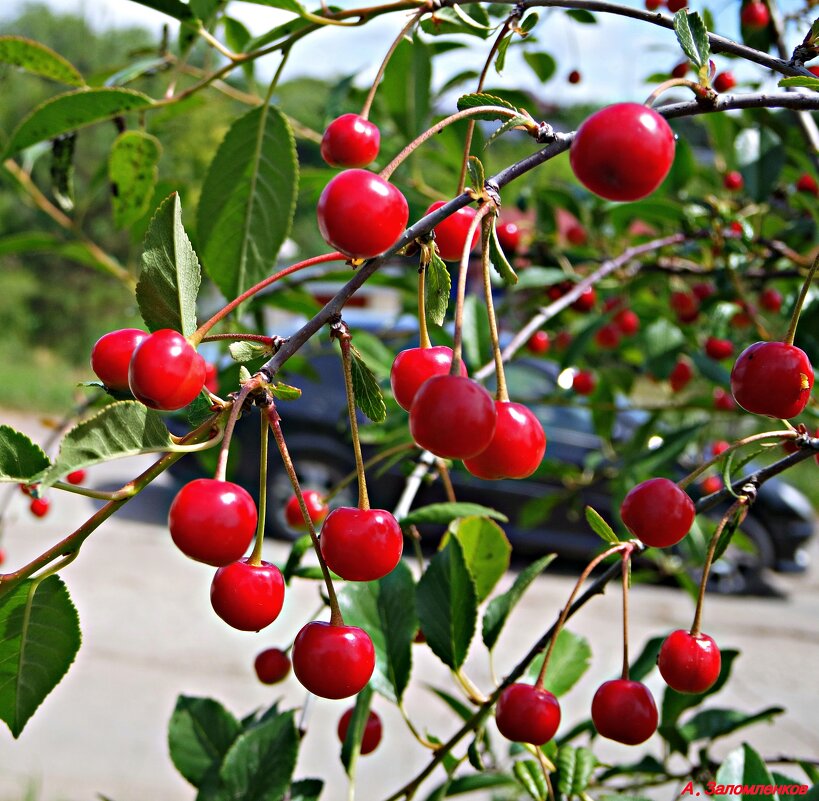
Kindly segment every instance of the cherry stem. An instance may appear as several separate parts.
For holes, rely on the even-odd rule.
[[[358,480],[359,495],[358,504],[359,509],[366,510],[370,509],[366,480],[365,469],[361,450],[355,401],[355,396],[352,377],[351,337],[345,323],[339,322],[339,329],[335,335],[339,340],[342,357],[347,405]]]
[[[497,324],[493,301],[490,268],[490,238],[492,234],[493,219],[487,214],[483,219],[482,232],[482,258],[483,286],[488,318],[490,339],[494,358],[497,385],[496,400],[503,402],[509,402],[509,396],[505,376],[504,364],[500,346]]]
[[[623,660],[621,677],[624,681],[629,679],[629,631],[628,627],[629,615],[629,608],[628,604],[630,577],[630,551],[627,550],[622,553],[621,561],[622,577],[622,600],[623,622]]]
[[[819,267],[819,255],[818,253],[812,264],[804,281],[798,298],[794,308],[789,326],[784,341],[786,345],[793,345],[800,314],[809,290],[812,281]]]
[[[536,757],[541,769],[545,783],[546,783],[548,792],[548,801],[555,801],[554,789],[551,780],[550,773],[556,769],[555,765],[548,761],[546,756],[540,747],[529,744],[528,750]]]
[[[108,501],[113,500],[117,500],[121,498],[117,491],[113,492],[99,491],[61,481],[57,481],[52,486],[53,488],[95,499]]]
[[[544,689],[544,682],[550,659],[560,632],[569,616],[576,597],[580,589],[594,569],[606,558],[625,549],[631,549],[635,546],[630,542],[625,542],[612,547],[595,557],[585,568],[578,579],[565,605],[561,611],[558,619],[552,630],[548,645],[541,668],[534,686],[539,689]]]
[[[418,23],[420,19],[430,9],[423,7],[416,12],[410,19],[397,36],[392,43],[380,65],[377,73],[368,92],[360,114],[363,119],[368,119],[369,113],[378,87],[382,79],[389,61],[404,38]]]
[[[733,503],[722,518],[710,540],[708,550],[704,564],[700,583],[695,614],[690,633],[693,637],[697,637],[701,632],[701,625],[707,582],[717,546],[724,530],[728,523],[742,506],[741,517],[737,524],[741,523],[747,513],[747,506],[748,500],[747,496],[742,496]]]
[[[301,487],[281,429],[281,420],[274,403],[270,403],[262,410],[272,432],[283,462],[284,467],[290,481],[305,523],[307,527],[322,572],[330,608],[330,624],[338,626],[344,625],[343,617],[340,609],[330,573],[321,552],[318,536],[306,505]]]
[[[420,745],[433,751],[436,751],[440,746],[428,740],[421,735],[409,717],[404,704],[401,701],[398,705],[399,710],[408,729],[413,737]]]
[[[417,300],[418,310],[419,332],[420,348],[428,348],[431,346],[426,319],[425,298],[425,282],[426,270],[430,260],[422,258],[422,262],[418,274],[418,295]],[[428,251],[422,251],[427,255]]]
[[[255,377],[245,382],[232,405],[225,429],[214,474],[215,480],[225,481],[229,451],[235,424],[241,413],[245,401],[251,392],[259,389],[262,384],[262,379]]]
[[[486,699],[477,687],[465,673],[461,667],[457,670],[453,671],[453,675],[465,694],[468,700],[477,705],[483,704]]]
[[[364,462],[363,467],[365,471],[385,460],[399,453],[417,448],[414,442],[397,444],[375,455]],[[324,502],[327,503],[339,494],[339,492],[348,486],[358,477],[358,470],[353,470],[345,476],[328,492],[323,497]]]
[[[457,500],[447,465],[445,460],[438,458],[436,461],[436,468],[441,479],[448,502],[456,504]]]
[[[203,337],[201,342],[224,341],[223,340],[256,342],[267,346],[273,350],[280,338],[257,334],[233,333],[222,333],[220,334],[211,334]]]
[[[269,429],[268,422],[264,415],[261,415],[259,484],[258,519],[254,548],[248,561],[250,565],[258,566],[262,560],[262,548],[264,540],[267,505],[268,473],[268,451]]]
[[[686,78],[672,78],[658,85],[646,99],[644,105],[651,108],[658,97],[668,90],[676,86],[686,86],[692,89],[696,96],[701,98],[704,88],[701,84]]]
[[[192,345],[197,346],[204,338],[209,330],[244,302],[275,282],[286,276],[308,267],[334,261],[346,261],[347,257],[338,252],[326,253],[294,264],[266,278],[248,289],[221,309],[195,331],[188,339]]]

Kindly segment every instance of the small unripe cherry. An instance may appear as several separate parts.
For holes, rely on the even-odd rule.
[[[314,490],[304,490],[302,494],[310,519],[314,527],[318,527],[327,516],[329,509],[321,493]],[[308,531],[297,496],[293,494],[288,501],[285,507],[285,518],[288,526],[297,531]]]
[[[368,166],[378,155],[380,144],[380,131],[376,125],[357,114],[349,113],[340,116],[330,123],[324,133],[320,148],[322,157],[327,164],[334,167],[359,168]]]
[[[366,755],[374,751],[381,741],[383,728],[380,718],[375,711],[370,710],[366,722],[360,745],[360,755]],[[342,716],[339,721],[337,728],[337,736],[342,744],[346,740],[347,734],[354,712],[354,708],[349,708]]]
[[[643,482],[632,488],[625,497],[620,508],[620,514],[623,522],[632,534],[648,546],[664,548],[674,545],[687,535],[693,524],[696,513],[694,505],[687,493],[667,478],[654,478]]]
[[[275,684],[284,680],[288,674],[291,668],[291,661],[287,654],[282,650],[278,648],[269,648],[259,653],[254,660],[254,668],[258,678],[263,684]]]
[[[680,693],[697,694],[704,693],[713,686],[719,677],[721,665],[721,657],[719,649],[714,641],[710,636],[703,634],[694,635],[685,630],[678,630],[671,633],[664,641],[659,652],[658,661],[659,670],[667,685]]]

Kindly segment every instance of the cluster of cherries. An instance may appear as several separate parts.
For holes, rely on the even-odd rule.
[[[20,484],[20,490],[25,495],[31,497],[29,508],[32,515],[39,518],[43,518],[49,513],[51,506],[50,499],[44,496],[32,497],[34,486],[25,484]],[[76,485],[80,485],[84,482],[86,475],[85,471],[80,469],[66,474],[66,481],[71,484]]]

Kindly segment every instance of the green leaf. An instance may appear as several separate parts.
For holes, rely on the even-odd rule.
[[[275,386],[271,387],[271,391],[274,397],[279,400],[296,400],[300,398],[302,393],[301,389],[285,384],[282,382],[277,382]]]
[[[76,134],[68,134],[54,138],[52,142],[50,172],[52,193],[60,209],[67,212],[73,211],[74,205],[74,153],[76,141]]]
[[[553,57],[549,54],[545,52],[536,52],[526,51],[524,54],[524,59],[540,81],[546,83],[554,74],[557,66]]]
[[[673,21],[676,36],[682,50],[694,64],[696,69],[708,64],[710,56],[710,45],[706,28],[702,18],[698,12],[688,12],[684,9],[675,13]]]
[[[319,779],[304,779],[294,782],[291,786],[289,796],[289,801],[317,801],[324,786],[324,782]]]
[[[416,604],[419,621],[431,650],[447,665],[455,671],[462,666],[468,652],[477,621],[477,599],[475,585],[467,567],[462,547],[457,538],[451,537],[444,548],[432,557],[416,588]]]
[[[414,509],[398,522],[403,526],[430,524],[447,525],[457,518],[472,516],[478,516],[489,517],[507,523],[508,518],[496,510],[473,503],[461,502],[459,503],[436,503]]]
[[[349,777],[353,778],[355,771],[355,764],[360,754],[362,738],[369,715],[371,701],[373,693],[371,686],[367,685],[357,694],[354,707],[345,738],[342,744],[340,759]]]
[[[356,405],[369,419],[376,423],[384,422],[386,418],[386,407],[381,390],[374,375],[355,348],[351,346],[351,367],[353,391]]]
[[[75,67],[59,54],[39,42],[17,36],[0,36],[0,63],[10,64],[37,75],[55,80],[71,86],[83,86],[85,82],[82,76]]]
[[[556,554],[549,554],[532,563],[519,573],[510,589],[490,601],[483,616],[482,629],[483,642],[489,650],[493,649],[512,610],[522,597],[525,591],[547,566],[556,558]]]
[[[149,73],[154,74],[162,70],[168,69],[170,64],[166,56],[153,56],[134,60],[121,69],[110,74],[106,79],[104,85],[110,87],[123,86],[140,77]]]
[[[480,516],[472,516],[454,520],[449,527],[446,537],[453,536],[460,542],[468,570],[473,579],[478,603],[482,603],[489,595],[499,579],[506,573],[511,557],[511,546],[504,532],[495,522]]]
[[[484,93],[471,94],[465,95],[458,98],[457,107],[459,111],[486,106],[497,106],[516,111],[518,110],[511,103],[496,96]],[[488,121],[503,120],[507,119],[510,115],[497,112],[488,111],[471,118]]]
[[[490,357],[491,347],[488,319],[485,305],[476,294],[470,294],[465,298],[463,317],[463,348],[465,360],[469,365],[480,365]]]
[[[585,511],[586,519],[592,529],[604,542],[616,545],[620,542],[617,536],[608,523],[604,520],[600,514],[590,506],[586,506]]]
[[[545,801],[548,797],[548,791],[540,764],[536,760],[530,759],[516,761],[513,766],[513,774],[523,788],[531,797],[535,801]]]
[[[567,279],[567,275],[562,269],[556,268],[545,268],[544,267],[527,267],[525,271],[518,277],[517,290],[536,288],[545,288],[562,282]]]
[[[431,109],[430,91],[432,72],[431,55],[430,48],[417,37],[411,41],[403,40],[391,57],[389,67],[379,88],[379,94],[402,135],[409,141],[426,128]]]
[[[161,145],[155,137],[137,130],[123,132],[113,143],[108,162],[108,173],[112,191],[112,202],[115,225],[119,228],[127,227],[143,217],[148,211],[158,178],[158,164],[161,153]]]
[[[559,633],[549,664],[546,674],[544,684],[547,689],[557,696],[565,694],[576,683],[589,667],[592,652],[587,639],[580,635],[575,634],[564,628]],[[529,667],[528,673],[533,679],[538,675],[545,655],[538,656]]]
[[[256,4],[280,9],[294,13],[302,16],[307,13],[305,8],[296,0],[248,0],[248,1]]]
[[[509,34],[502,39],[498,47],[494,65],[496,71],[499,75],[502,74],[505,67],[506,57],[508,49],[513,39],[513,35]]]
[[[679,731],[684,740],[689,743],[705,739],[711,741],[728,735],[739,729],[764,721],[770,721],[775,717],[785,712],[783,707],[770,707],[753,714],[747,714],[735,709],[711,709],[703,710],[679,727]]]
[[[54,575],[42,580],[23,581],[0,597],[0,717],[9,727],[14,738],[18,738],[30,718],[46,697],[61,680],[72,663],[80,646],[81,636],[78,616],[63,582],[58,576]]]
[[[231,343],[228,347],[229,353],[233,360],[240,363],[251,361],[258,358],[268,358],[274,351],[270,346],[257,342],[240,341]]]
[[[475,189],[480,191],[483,187],[485,182],[485,172],[484,167],[480,160],[475,156],[470,156],[467,165],[470,178],[471,184]]]
[[[33,252],[50,253],[89,267],[108,270],[108,265],[103,266],[94,254],[89,251],[86,245],[80,242],[70,242],[63,241],[53,235],[40,232],[25,232],[0,238],[0,255]]]
[[[190,8],[179,0],[132,0],[132,1],[153,9],[181,21],[187,21],[193,19],[193,14]]]
[[[649,325],[641,335],[641,339],[647,359],[646,369],[661,378],[667,378],[673,368],[676,357],[685,346],[685,336],[679,328],[666,319],[659,319]]]
[[[295,570],[299,567],[304,556],[312,548],[312,541],[309,534],[304,534],[293,542],[287,561],[282,569],[282,574],[285,581],[288,585],[293,575]]]
[[[763,202],[768,198],[779,180],[782,169],[786,161],[786,151],[782,139],[770,128],[766,126],[751,129],[745,128],[739,132],[734,141],[736,163],[739,167],[745,181],[745,190],[756,202]]]
[[[653,474],[657,472],[664,466],[674,461],[688,446],[697,432],[702,430],[702,422],[696,422],[665,435],[663,444],[654,449],[638,453],[634,458],[625,460],[628,467],[637,467],[646,474]]]
[[[0,425],[0,481],[13,482],[26,482],[50,467],[50,462],[44,451],[24,434],[7,425]]]
[[[508,119],[488,138],[484,146],[484,149],[488,148],[494,141],[507,132],[519,126],[526,126],[532,123],[530,116],[524,114],[520,114]]]
[[[792,76],[781,79],[778,83],[779,86],[784,88],[793,87],[802,87],[811,89],[815,91],[819,91],[819,77],[797,76]]]
[[[154,102],[144,94],[132,90],[117,88],[96,88],[79,90],[59,95],[46,101],[38,106],[22,121],[11,135],[2,158],[6,158],[32,145],[127,112],[147,108]]]
[[[598,763],[594,754],[589,748],[583,747],[578,747],[576,753],[575,775],[573,781],[571,795],[579,795],[584,793],[589,784],[593,772]]]
[[[274,106],[262,106],[251,111],[234,122],[226,135],[208,169],[198,207],[198,223],[199,249],[208,274],[227,298],[234,298],[270,274],[275,267],[277,254],[290,230],[296,202],[298,185],[298,165],[293,134],[284,115]]]
[[[194,786],[198,788],[210,770],[219,766],[228,750],[241,731],[239,721],[218,702],[212,699],[183,696],[178,697],[168,728],[168,743],[171,760],[181,775]]]
[[[590,12],[583,9],[570,9],[565,12],[570,18],[579,23],[584,24],[596,24],[598,19]]]
[[[62,440],[58,456],[51,468],[42,476],[41,485],[44,489],[67,473],[116,458],[144,453],[174,450],[175,446],[160,415],[137,401],[120,401],[108,405],[95,415],[72,428]]]
[[[660,649],[665,638],[663,637],[656,637],[648,640],[641,653],[632,663],[629,669],[629,675],[631,680],[636,681],[641,681],[655,668]]]
[[[482,7],[476,3],[470,7],[475,9],[475,13],[483,17],[482,21],[477,20],[471,16],[459,5],[452,6],[452,10],[467,27],[480,31],[486,31],[490,30],[489,19]]]
[[[493,221],[489,243],[489,256],[491,264],[507,286],[515,285],[518,281],[518,277],[505,255],[498,239],[496,227]]]
[[[447,797],[470,793],[480,790],[505,787],[509,788],[516,787],[517,783],[508,775],[504,773],[496,773],[485,772],[457,777],[450,782],[446,793]]]
[[[558,789],[561,795],[569,798],[572,794],[572,789],[575,779],[577,755],[577,749],[569,744],[560,746],[556,763],[558,770]]]
[[[436,249],[431,254],[430,262],[425,266],[425,309],[428,320],[434,324],[440,326],[444,323],[450,297],[451,283],[451,276],[445,263],[440,257]]]
[[[136,291],[137,301],[144,321],[151,331],[169,328],[188,336],[196,330],[196,301],[201,278],[200,265],[182,224],[181,205],[178,193],[174,193],[159,206],[151,221],[145,239],[142,260],[143,265]]]
[[[441,689],[428,685],[428,688],[437,696],[465,722],[470,719],[474,714],[474,710],[470,707],[454,696]]]
[[[764,762],[758,753],[749,744],[743,744],[743,746],[729,753],[718,770],[715,777],[716,785],[745,785],[749,786],[760,785],[768,786],[773,785],[773,780]],[[753,797],[749,794],[735,795],[730,792],[726,793],[709,793],[709,797],[718,798],[744,799]]]

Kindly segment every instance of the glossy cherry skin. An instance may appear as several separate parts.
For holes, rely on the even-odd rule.
[[[594,375],[587,371],[579,371],[573,376],[572,383],[572,389],[577,393],[581,395],[589,395],[593,392],[596,385],[596,381]]]
[[[139,344],[150,335],[141,329],[121,329],[104,334],[94,345],[91,354],[91,367],[95,374],[107,388],[123,392],[130,392],[128,377],[130,361],[134,351]]]
[[[407,202],[400,190],[375,174],[361,169],[350,169],[336,175],[326,186],[319,199],[317,209],[318,224],[322,236],[329,245],[351,258],[369,259],[387,250],[398,240],[406,226],[409,214]]]
[[[498,699],[495,716],[498,729],[502,735],[511,741],[529,743],[539,746],[544,744],[555,736],[561,720],[561,710],[557,698],[547,690],[523,683],[515,683],[505,688]]]
[[[521,233],[518,225],[513,222],[508,222],[498,221],[496,228],[497,237],[501,247],[507,255],[513,255],[518,252],[521,242]]]
[[[262,561],[259,565],[251,565],[246,558],[219,568],[216,572],[211,585],[211,603],[217,615],[234,628],[245,631],[258,631],[272,623],[278,616],[283,606],[285,587],[284,580],[278,567],[270,563]]]
[[[795,187],[797,191],[812,194],[819,197],[819,183],[809,174],[805,173],[800,176],[795,183]]]
[[[732,90],[736,85],[736,79],[731,71],[724,71],[715,76],[713,83],[714,88],[718,93],[722,93]]]
[[[527,349],[531,353],[538,355],[547,353],[550,347],[550,341],[548,333],[542,330],[540,331],[536,331],[529,339],[526,344]]]
[[[730,340],[713,337],[708,337],[705,344],[705,353],[711,358],[718,361],[728,358],[733,354],[733,344]]]
[[[688,61],[684,61],[677,64],[671,71],[671,76],[674,78],[682,78],[686,76],[690,67],[690,63]]]
[[[621,332],[619,328],[615,323],[611,322],[603,325],[595,334],[595,341],[598,346],[603,349],[614,349],[620,344],[621,336]]]
[[[807,404],[814,381],[814,372],[806,354],[800,348],[780,342],[757,342],[747,348],[738,356],[731,373],[731,389],[736,403],[751,413],[782,419],[789,419],[800,414]]]
[[[425,348],[409,348],[398,353],[393,363],[390,374],[390,383],[396,401],[404,410],[409,411],[416,394],[425,381],[434,376],[449,374],[453,355],[452,349],[444,345]],[[460,374],[466,378],[467,372],[465,364],[461,361]]]
[[[161,410],[174,410],[182,408],[192,402],[202,390],[206,375],[205,360],[180,333],[171,329],[162,329],[155,332],[141,342],[134,351],[129,368],[129,385],[132,393],[137,399],[150,408]]]
[[[484,387],[471,379],[462,376],[442,375],[430,378],[418,391],[409,412],[409,429],[416,443],[439,457],[454,459],[467,459],[478,455],[489,445],[494,434],[496,423],[496,412],[494,400]]]
[[[354,626],[334,625],[325,622],[313,621],[302,628],[294,642],[292,652],[293,669],[299,682],[309,691],[318,696],[330,699],[339,699],[354,695],[363,689],[369,681],[375,666],[375,651],[370,637],[364,630]]]
[[[370,164],[378,155],[380,144],[380,131],[376,125],[357,114],[349,113],[337,118],[330,123],[324,133],[320,148],[322,157],[327,164],[334,167],[364,167]]]
[[[654,110],[637,103],[622,103],[606,107],[594,113],[580,125],[570,148],[570,162],[575,175],[589,190],[606,199],[618,201],[634,201],[651,194],[662,182],[670,170],[674,158],[675,142],[673,133],[667,122]]]
[[[632,336],[638,332],[640,328],[640,320],[637,314],[633,311],[629,309],[624,309],[615,315],[613,322],[624,336]]]
[[[365,726],[360,746],[360,754],[365,755],[374,751],[381,741],[383,728],[381,720],[377,713],[370,709]],[[339,720],[337,728],[337,736],[341,743],[344,743],[355,708],[349,708],[342,716]]]
[[[687,0],[668,0],[667,5],[669,11],[673,14],[682,9],[687,7]]]
[[[379,579],[391,572],[400,560],[403,549],[403,534],[395,517],[387,510],[373,509],[364,510],[354,507],[339,507],[330,512],[322,527],[320,541],[322,555],[329,568],[343,579],[350,581],[371,581]]]
[[[435,239],[440,257],[446,261],[459,261],[462,257],[470,227],[476,215],[476,210],[470,206],[465,206],[436,225],[434,229]],[[447,201],[437,201],[430,205],[426,212],[426,216],[444,205]],[[478,227],[474,232],[470,247],[470,251],[476,246],[480,231]]]
[[[604,737],[628,745],[637,745],[649,739],[655,733],[658,723],[658,714],[655,702],[648,688],[640,682],[620,679],[605,682],[599,687],[593,698],[591,712],[592,720],[598,733]]]
[[[737,171],[731,171],[726,173],[723,179],[723,186],[730,191],[740,191],[744,186],[744,180],[742,174]]]
[[[766,28],[770,22],[770,14],[766,4],[757,0],[753,0],[745,5],[741,12],[741,24],[745,27],[752,30],[760,30]]]
[[[259,653],[254,660],[254,668],[258,678],[263,684],[275,684],[284,680],[290,671],[291,667],[291,661],[287,654],[282,650],[278,648],[269,648]]]
[[[481,479],[494,480],[506,478],[519,479],[526,478],[535,472],[542,461],[546,447],[546,437],[542,427],[536,416],[523,404],[506,401],[495,401],[497,420],[494,435],[488,446],[477,456],[464,460],[464,465],[471,474]]]
[[[44,498],[38,498],[32,499],[29,507],[31,512],[34,516],[42,518],[47,515],[50,509],[50,499],[42,497]]]
[[[170,506],[168,524],[173,541],[181,551],[191,559],[218,567],[225,566],[240,559],[246,552],[256,532],[258,515],[255,503],[249,493],[242,487],[232,482],[203,478],[191,481],[180,489]]]
[[[583,313],[591,311],[594,307],[596,305],[597,297],[594,287],[587,289],[571,304],[572,308]]]
[[[81,469],[69,473],[66,477],[67,482],[73,485],[78,485],[82,484],[85,479],[86,475],[86,471]]]
[[[674,366],[669,377],[669,382],[673,391],[678,392],[682,391],[687,385],[693,377],[693,369],[686,361],[680,360]]]
[[[698,694],[705,692],[714,685],[720,675],[721,659],[720,651],[714,640],[706,634],[693,635],[685,630],[678,630],[671,633],[664,641],[659,652],[658,661],[659,672],[670,688],[682,693]]]
[[[319,526],[327,516],[329,509],[322,495],[314,490],[305,490],[302,494],[310,519],[315,526]],[[308,531],[298,500],[295,493],[288,501],[285,507],[285,518],[288,526],[297,531]]]
[[[762,308],[772,313],[777,313],[781,310],[783,303],[783,296],[779,291],[771,287],[763,289],[759,296],[759,302]]]
[[[663,4],[663,0],[645,0],[644,5],[647,11],[655,11],[660,8]]]
[[[657,547],[668,547],[678,542],[688,534],[696,514],[694,505],[689,496],[673,482],[665,478],[653,478],[639,484],[630,490],[621,504],[620,513],[622,520],[631,533],[648,546]]]

